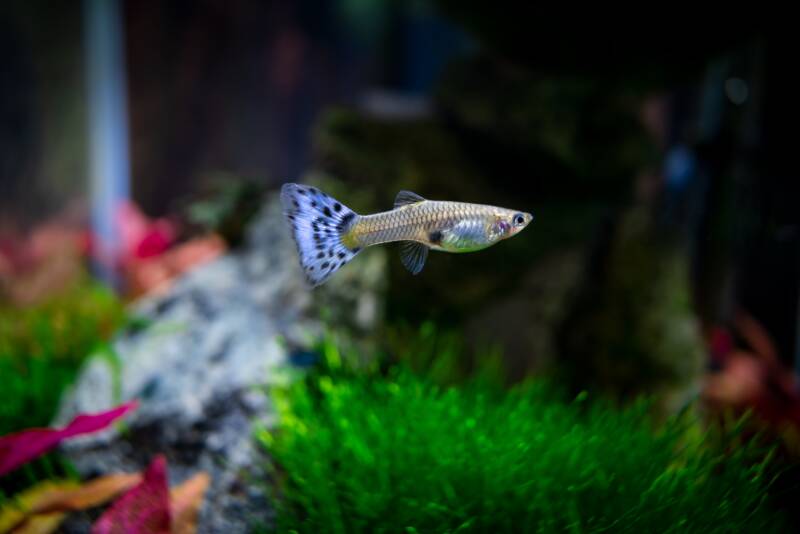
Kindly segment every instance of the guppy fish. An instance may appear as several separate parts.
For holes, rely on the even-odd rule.
[[[413,274],[421,273],[430,249],[458,253],[481,250],[516,234],[528,225],[534,218],[529,213],[485,205],[457,202],[428,200],[410,191],[399,191],[392,210],[375,214],[359,215],[335,199],[316,188],[292,183],[282,185],[281,202],[300,256],[300,261],[311,286],[319,286],[365,247],[390,242],[401,242],[400,252],[403,265]]]

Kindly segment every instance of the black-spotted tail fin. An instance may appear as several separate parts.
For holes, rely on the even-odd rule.
[[[357,219],[358,215],[338,201],[316,188],[287,182],[281,189],[281,202],[300,256],[300,261],[309,282],[313,287],[323,283],[335,272],[354,257],[360,249],[347,247],[342,240]]]

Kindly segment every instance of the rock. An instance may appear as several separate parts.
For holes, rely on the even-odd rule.
[[[697,395],[704,371],[704,347],[697,319],[692,309],[688,257],[684,248],[657,232],[651,208],[645,205],[634,205],[624,213],[608,237],[608,241],[596,251],[593,268],[586,276],[576,305],[562,324],[560,335],[561,356],[567,380],[575,390],[589,389],[624,401],[641,395],[649,395],[657,400],[656,412],[665,415],[679,411]]]
[[[479,55],[450,63],[437,88],[437,106],[448,120],[450,131],[472,157],[475,164],[494,177],[491,183],[537,201],[549,197],[578,200],[577,191],[585,198],[624,198],[631,180],[642,168],[657,161],[658,153],[637,115],[642,99],[640,92],[626,84],[592,77],[561,77],[543,76],[487,55]]]
[[[198,471],[205,470],[213,477],[201,515],[199,532],[246,532],[255,524],[270,522],[272,511],[263,491],[267,477],[264,460],[251,440],[256,426],[271,424],[273,416],[264,387],[278,379],[280,369],[289,359],[290,345],[301,345],[321,329],[317,309],[327,309],[333,324],[370,330],[381,317],[381,303],[378,291],[384,278],[385,258],[380,250],[362,255],[315,292],[307,288],[276,197],[272,197],[250,228],[244,249],[193,270],[162,295],[143,299],[133,306],[133,315],[143,318],[148,326],[123,332],[113,341],[113,355],[99,355],[91,359],[62,403],[56,423],[61,425],[79,413],[100,411],[132,398],[140,399],[140,408],[126,419],[123,427],[71,442],[63,450],[83,477],[121,471],[142,470],[156,454],[164,452],[169,462],[170,484],[179,483]]]
[[[607,170],[596,172],[599,160],[584,152],[591,146],[585,111],[593,91],[583,84],[544,79],[477,60],[451,68],[438,91],[436,113],[430,118],[398,121],[342,110],[329,111],[320,119],[316,138],[322,171],[341,178],[349,186],[342,196],[356,212],[387,210],[398,190],[410,189],[428,198],[486,203],[534,212],[535,222],[519,236],[475,254],[430,254],[422,276],[411,276],[400,263],[396,246],[383,247],[389,254],[387,309],[388,325],[406,324],[416,328],[429,319],[446,330],[457,330],[467,349],[457,364],[465,374],[472,368],[472,357],[484,355],[488,346],[502,353],[512,381],[550,366],[559,351],[553,333],[568,313],[582,282],[587,245],[610,209],[614,183],[631,181],[625,177],[640,161],[649,143],[640,140],[641,128],[623,128],[632,114],[626,112],[624,121],[617,117],[618,135],[603,137],[603,147],[644,144],[642,148],[603,158]],[[502,87],[513,88],[513,103],[495,86],[479,77],[484,72],[502,75]],[[560,160],[561,171],[556,172],[546,160]],[[612,96],[603,103],[613,101],[617,110],[623,97]],[[583,194],[590,185],[604,195]],[[516,120],[523,109],[525,120]],[[603,113],[603,121],[614,113]]]

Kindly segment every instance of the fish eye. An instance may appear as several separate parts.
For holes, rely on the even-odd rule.
[[[525,216],[521,213],[516,213],[513,218],[513,222],[514,226],[521,226],[523,225],[525,221]]]

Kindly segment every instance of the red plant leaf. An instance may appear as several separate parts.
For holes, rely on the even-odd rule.
[[[85,510],[103,504],[140,483],[143,477],[140,473],[107,475],[82,484],[71,480],[42,482],[16,495],[0,507],[0,533],[13,532],[55,532],[68,512]]]
[[[153,220],[147,217],[138,206],[130,202],[119,204],[116,214],[116,220],[120,233],[122,245],[122,262],[138,259],[142,259],[159,255],[166,251],[175,241],[176,229],[172,223],[164,219]]]
[[[1,476],[42,455],[57,446],[61,441],[78,435],[91,433],[104,429],[116,420],[137,407],[138,402],[134,400],[108,411],[95,414],[82,414],[77,416],[66,426],[60,429],[42,428],[29,429],[7,435],[0,438],[0,476]]]
[[[757,319],[743,310],[738,310],[734,318],[735,324],[739,332],[756,355],[761,359],[771,364],[780,364],[780,360],[777,350],[769,333]]]
[[[174,240],[172,227],[165,221],[156,221],[142,238],[136,247],[134,253],[136,258],[143,259],[155,256],[162,254],[169,249]]]
[[[167,484],[166,461],[163,455],[159,455],[152,462],[145,473],[142,482],[127,492],[112,505],[94,524],[92,530],[92,534],[169,534],[171,521],[169,492]]]

